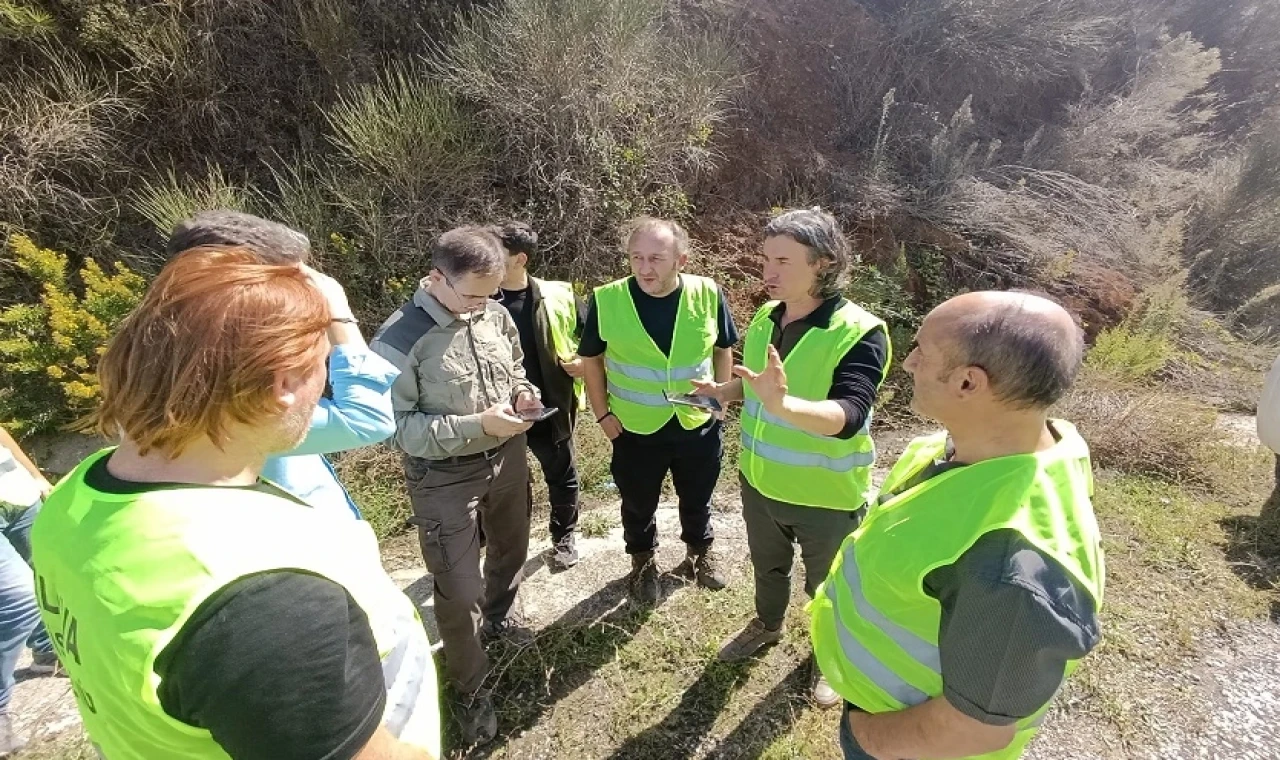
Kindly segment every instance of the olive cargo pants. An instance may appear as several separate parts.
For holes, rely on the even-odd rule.
[[[404,467],[413,514],[409,521],[417,526],[422,556],[432,577],[436,621],[443,642],[448,679],[458,691],[469,694],[481,686],[490,666],[479,635],[483,621],[504,619],[514,604],[528,550],[532,502],[525,438],[522,434],[483,454],[435,460],[404,456]],[[485,559],[481,567],[481,520],[486,540]]]

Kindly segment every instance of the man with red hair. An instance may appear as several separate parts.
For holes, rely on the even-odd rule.
[[[101,434],[120,438],[120,445],[87,458],[51,493],[31,537],[42,616],[71,681],[87,732],[102,756],[114,758],[182,757],[419,759],[440,757],[436,684],[428,642],[415,609],[382,570],[374,535],[367,526],[308,505],[258,477],[267,457],[293,448],[304,437],[323,388],[331,312],[314,276],[300,266],[265,264],[257,252],[223,245],[189,249],[170,261],[109,345],[98,367],[103,402],[91,421]]]

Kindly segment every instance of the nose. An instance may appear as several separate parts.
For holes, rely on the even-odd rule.
[[[912,349],[902,364],[904,370],[911,374],[914,374],[916,362],[918,361],[917,356],[917,349]]]

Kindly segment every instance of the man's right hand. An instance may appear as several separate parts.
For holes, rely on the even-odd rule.
[[[599,421],[602,430],[610,441],[616,440],[622,433],[624,429],[616,416],[611,413],[609,413]]]
[[[482,412],[481,417],[482,426],[485,433],[491,436],[505,438],[511,437],[526,431],[532,426],[532,422],[525,421],[516,416],[513,407],[508,403],[500,403],[492,406]]]

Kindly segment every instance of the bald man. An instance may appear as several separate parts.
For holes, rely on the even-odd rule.
[[[811,608],[814,651],[827,682],[846,701],[839,737],[845,760],[981,757],[985,760],[1011,760],[1022,755],[1066,677],[1097,643],[1104,571],[1099,532],[1091,505],[1093,485],[1088,447],[1070,423],[1049,417],[1048,410],[1070,387],[1083,361],[1083,336],[1070,314],[1051,301],[1027,293],[979,292],[952,298],[927,315],[904,366],[914,380],[913,409],[943,425],[946,431],[912,441],[886,478],[861,527],[845,541]]]

